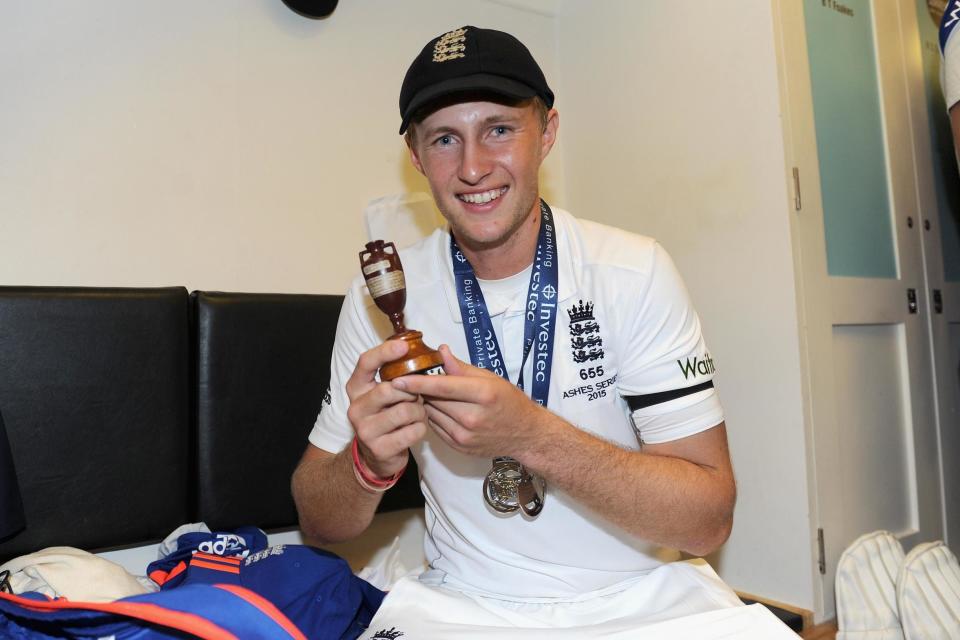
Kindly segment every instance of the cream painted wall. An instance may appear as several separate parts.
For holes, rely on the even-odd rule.
[[[577,215],[657,237],[677,262],[700,314],[719,373],[717,383],[724,404],[739,493],[733,535],[712,563],[735,588],[814,610],[814,578],[796,302],[773,24],[770,3],[765,0],[696,3],[564,0],[558,21],[562,97],[560,137],[563,141],[567,205]]]
[[[525,41],[551,76],[555,75],[554,20],[537,2],[507,1],[450,2],[445,0],[343,0],[330,18],[315,22],[294,14],[279,0],[180,0],[149,4],[111,0],[48,3],[14,0],[0,4],[0,284],[42,285],[141,286],[176,285],[211,290],[341,293],[358,270],[357,254],[366,240],[361,210],[372,198],[428,187],[409,166],[398,128],[397,102],[400,83],[411,59],[429,38],[465,23],[509,29]],[[547,162],[546,190],[554,199],[560,195],[559,151]]]

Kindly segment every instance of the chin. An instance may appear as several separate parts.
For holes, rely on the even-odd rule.
[[[482,250],[494,248],[503,244],[509,235],[502,233],[473,233],[461,227],[456,227],[451,225],[454,235],[459,243],[473,250]]]

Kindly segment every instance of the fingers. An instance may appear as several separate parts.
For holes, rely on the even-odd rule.
[[[451,447],[458,449],[463,445],[464,431],[458,421],[438,408],[427,405],[426,412],[428,419],[428,423],[435,433]]]
[[[411,401],[407,400],[389,405],[379,406],[374,410],[370,410],[360,402],[354,403],[348,410],[348,416],[359,438],[364,442],[369,442],[386,435],[403,426],[418,422],[425,422],[427,418],[423,403],[419,401]]]
[[[361,450],[361,454],[368,466],[377,474],[384,477],[391,475],[406,462],[407,450],[426,436],[427,422],[423,420],[394,429],[382,436],[368,441],[361,440],[358,434],[358,442]]]
[[[368,391],[376,382],[376,374],[384,364],[402,357],[407,351],[409,347],[408,342],[401,340],[386,340],[385,342],[363,353],[359,358],[353,373],[346,383],[346,392],[351,401]]]
[[[426,398],[425,403],[427,410],[427,416],[430,420],[439,421],[438,416],[445,417],[451,424],[459,425],[469,430],[483,427],[486,413],[483,408],[473,403],[454,400],[441,400],[434,398]],[[447,429],[448,433],[453,430]]]
[[[346,386],[346,391],[350,402],[347,412],[348,419],[356,434],[361,456],[371,470],[384,477],[391,475],[403,467],[407,460],[407,449],[425,435],[427,418],[423,404],[416,394],[411,394],[387,382],[376,382],[376,375],[381,366],[404,355],[408,349],[408,343],[398,340],[388,340],[382,344],[362,354]]]
[[[452,433],[456,428],[456,424],[451,421],[445,416],[434,417],[436,411],[428,408],[428,415],[430,416],[429,425],[436,435],[449,446],[453,449],[460,450],[458,441],[454,439]]]
[[[372,471],[382,477],[388,477],[404,466],[407,460],[407,449],[425,436],[427,419],[425,407],[421,401],[404,401],[382,409],[374,413],[363,415],[352,421],[363,460]],[[354,412],[355,403],[347,413]]]
[[[402,389],[388,382],[371,383],[362,394],[356,395],[350,398],[350,403],[347,413],[349,420],[354,423],[369,415],[375,414],[393,405],[404,402],[418,401],[418,395]]]
[[[456,376],[462,376],[485,377],[489,376],[500,377],[492,372],[472,365],[458,359],[452,352],[448,345],[442,344],[439,349],[439,351],[443,359],[443,365],[444,371],[447,375]]]
[[[497,377],[490,381],[482,381],[472,377],[452,376],[428,376],[412,375],[390,381],[400,391],[422,396],[430,403],[434,404],[442,400],[480,405],[491,405],[496,403],[498,385],[508,383]]]

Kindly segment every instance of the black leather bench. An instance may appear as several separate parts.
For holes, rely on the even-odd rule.
[[[330,357],[342,296],[198,292],[188,293],[185,288],[133,289],[0,287],[0,414],[4,419],[27,527],[0,545],[0,560],[50,546],[64,545],[97,550],[157,542],[182,523],[203,521],[216,530],[252,525],[271,530],[296,527],[296,514],[289,488],[290,476],[303,451],[328,383]],[[380,511],[423,506],[415,467],[385,497]]]

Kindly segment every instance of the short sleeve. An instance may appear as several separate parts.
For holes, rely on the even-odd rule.
[[[320,412],[308,439],[311,444],[331,453],[337,453],[347,447],[355,434],[347,416],[349,401],[346,392],[345,385],[351,375],[361,354],[373,346],[361,317],[355,286],[346,295],[340,313],[330,367],[330,383],[323,400]]]
[[[956,2],[952,2],[944,14],[940,25],[939,40],[942,57],[940,73],[941,85],[947,109],[948,110],[960,100],[960,36],[958,32],[960,9]]]
[[[700,322],[679,273],[666,251],[659,244],[654,243],[634,311],[630,316],[631,322],[626,328],[629,336],[622,342],[623,353],[618,384],[619,393],[628,404],[639,439],[645,443],[665,442],[689,436],[719,424],[723,419],[723,414],[713,382],[716,366],[702,335]]]

